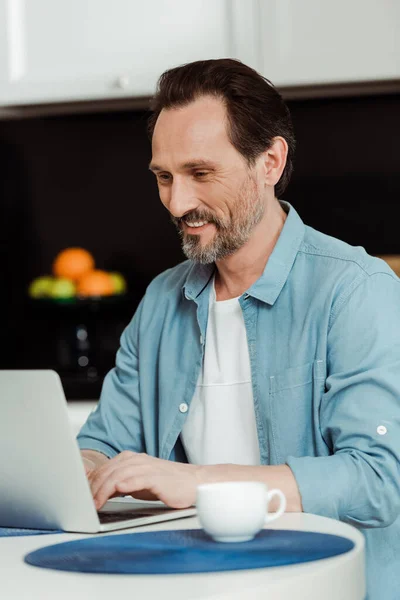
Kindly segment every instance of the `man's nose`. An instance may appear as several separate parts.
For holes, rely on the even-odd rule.
[[[169,203],[167,207],[169,211],[174,217],[179,218],[186,214],[197,207],[198,203],[189,184],[182,178],[175,178],[169,189]]]

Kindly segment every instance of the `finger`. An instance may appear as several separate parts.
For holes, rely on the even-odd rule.
[[[111,473],[109,477],[103,480],[101,484],[94,494],[92,489],[94,502],[97,509],[103,506],[108,499],[120,492],[117,488],[117,484],[130,477],[143,476],[143,473],[147,471],[147,467],[143,466],[124,465],[123,463]]]
[[[117,460],[120,455],[118,455],[96,469],[89,475],[89,480],[92,493],[93,497],[97,495],[98,491],[102,486],[104,482],[111,478],[114,472],[121,467],[121,464],[126,463],[128,459],[127,455],[123,460]]]
[[[140,475],[131,477],[117,483],[115,487],[118,492],[122,494],[128,494],[132,495],[136,497],[136,492],[138,492],[138,497],[141,499],[157,499],[157,496],[151,491],[151,487],[150,480],[147,476]]]
[[[89,480],[93,497],[97,496],[99,490],[108,479],[112,478],[117,469],[121,468],[122,465],[131,464],[132,466],[144,464],[148,464],[150,457],[148,455],[140,453],[135,453],[128,451],[124,451],[111,459],[91,473],[89,479]]]
[[[149,473],[141,478],[139,477],[129,477],[116,485],[116,490],[122,493],[134,495],[135,491],[144,490],[152,494],[167,505],[173,508],[186,508],[192,505],[194,500],[191,490],[185,490],[184,486],[181,487],[177,481],[172,481],[171,478]]]

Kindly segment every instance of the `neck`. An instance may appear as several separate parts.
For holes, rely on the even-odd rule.
[[[252,236],[245,245],[232,255],[216,262],[217,270],[215,276],[215,288],[217,300],[224,300],[240,296],[261,276],[278,239],[287,216],[278,201],[274,199],[268,206],[262,219],[253,232]]]

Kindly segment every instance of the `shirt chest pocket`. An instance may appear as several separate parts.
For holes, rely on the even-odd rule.
[[[315,360],[299,366],[289,368],[279,373],[270,376],[269,387],[269,400],[271,420],[271,431],[276,460],[278,464],[283,464],[288,456],[314,456],[327,453],[325,445],[320,434],[319,419],[319,409],[322,396],[325,390],[326,370],[326,363],[322,360]]]

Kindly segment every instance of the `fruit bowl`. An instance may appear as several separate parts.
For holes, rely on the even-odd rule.
[[[77,296],[66,298],[52,298],[48,297],[36,298],[30,298],[30,302],[34,305],[44,307],[49,307],[56,306],[72,308],[78,308],[85,309],[83,308],[93,309],[110,306],[111,307],[125,304],[129,299],[130,296],[127,292],[122,294],[118,294],[98,296]]]

